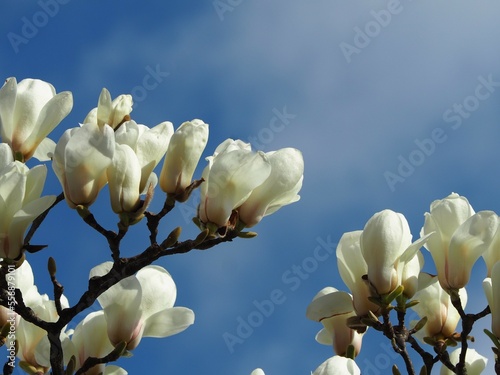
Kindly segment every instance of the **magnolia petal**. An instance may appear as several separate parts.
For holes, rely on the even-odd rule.
[[[24,202],[29,202],[34,200],[40,197],[42,193],[47,173],[47,167],[44,165],[38,165],[27,171],[26,188],[24,199]]]
[[[169,145],[170,139],[174,131],[173,126],[171,122],[166,121],[159,124],[151,129],[147,128],[147,130],[143,131],[138,140],[135,151],[142,169],[141,190],[145,188],[148,179],[153,170],[158,164],[165,154]]]
[[[254,370],[253,370],[251,374],[249,375],[265,375],[264,371],[262,369],[258,368]]]
[[[12,149],[10,147],[7,143],[0,143],[0,170],[1,170],[14,161]]]
[[[135,276],[139,283],[141,288],[142,299],[143,299],[141,304],[142,308],[143,319],[147,319],[151,315],[164,310],[170,308],[174,305],[177,294],[176,286],[171,276],[163,267],[153,265],[142,268]]]
[[[327,293],[315,297],[307,308],[306,313],[307,318],[318,322],[326,318],[329,318],[333,316],[349,313],[353,311],[352,299],[351,295],[346,292],[328,289]]]
[[[14,114],[16,106],[17,90],[17,82],[16,78],[12,77],[6,80],[5,83],[0,90],[0,128],[2,140],[4,142],[11,142],[14,129]]]
[[[23,242],[23,237],[26,230],[32,221],[52,205],[55,202],[56,196],[45,196],[28,203],[13,216],[9,233],[9,241],[12,242],[12,246],[16,246],[21,249]],[[15,250],[12,247],[11,250]]]
[[[325,328],[323,328],[316,334],[315,339],[318,343],[325,345],[329,345],[332,346],[333,344],[333,340],[332,333],[328,330]]]
[[[160,311],[155,314],[148,317],[145,322],[145,326],[143,336],[148,337],[158,337],[156,338],[167,337],[183,331],[194,323],[195,316],[193,310],[183,307],[173,307],[166,310]]]
[[[128,373],[126,370],[118,366],[114,365],[107,365],[104,370],[103,375],[127,375]]]
[[[107,124],[113,127],[113,124],[109,123],[109,119],[111,115],[112,111],[112,104],[110,92],[104,87],[101,91],[98,101],[97,111],[96,114],[97,120],[97,124],[100,126]]]
[[[468,282],[470,278],[470,273],[474,264],[484,251],[488,248],[496,233],[499,223],[499,217],[492,211],[482,211],[475,214],[465,221],[456,231],[450,241],[448,265],[447,270],[447,281],[450,287],[458,289],[464,287]]]
[[[52,159],[55,150],[56,144],[54,141],[49,138],[44,138],[38,145],[35,150],[32,157],[33,157],[40,161],[47,161]]]
[[[301,189],[304,169],[304,163],[302,154],[299,150],[291,148],[285,148],[274,152],[266,154],[271,165],[272,171],[264,182],[253,190],[251,194],[238,210],[241,220],[250,227],[258,223],[267,212],[269,206],[273,205],[273,212],[277,211],[281,206],[291,203],[297,200],[297,189]]]
[[[112,208],[115,213],[132,212],[137,208],[140,199],[139,195],[140,191],[141,171],[139,162],[134,151],[127,145],[116,144],[116,146],[112,163],[107,170],[107,176],[110,195],[110,199]]]
[[[79,361],[79,366],[81,366],[88,357],[102,357],[108,354],[113,350],[113,346],[110,341],[107,335],[107,323],[104,315],[104,311],[100,310],[95,312],[89,313],[76,327],[72,337],[72,341],[75,347],[77,360]]]
[[[328,359],[324,362],[316,369],[312,375],[360,375],[361,372],[355,361],[349,358],[344,357],[336,355]]]
[[[115,139],[117,143],[122,144],[126,144],[135,150],[140,133],[138,124],[134,120],[130,120],[123,123],[115,132]]]

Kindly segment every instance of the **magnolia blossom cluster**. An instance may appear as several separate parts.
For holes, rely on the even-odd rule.
[[[0,221],[1,238],[0,257],[14,259],[21,255],[23,248],[22,237],[29,224],[54,202],[55,196],[40,197],[46,176],[45,166],[37,166],[30,171],[23,163],[33,156],[41,160],[52,159],[52,167],[61,184],[66,202],[71,208],[88,207],[94,203],[103,187],[108,186],[111,207],[124,225],[134,224],[141,220],[152,197],[153,189],[157,184],[172,199],[182,202],[186,200],[194,187],[201,185],[201,202],[198,209],[198,224],[222,236],[229,229],[252,227],[265,216],[299,199],[298,193],[302,185],[304,165],[301,152],[297,149],[287,148],[266,153],[252,151],[249,143],[230,139],[221,143],[210,158],[200,180],[192,181],[195,170],[208,141],[208,125],[199,119],[185,122],[174,131],[172,122],[166,121],[151,128],[135,122],[130,116],[133,104],[131,95],[120,95],[112,100],[109,91],[104,88],[100,94],[97,107],[91,110],[80,125],[66,130],[57,143],[46,137],[72,110],[73,100],[70,92],[57,93],[52,85],[40,80],[26,79],[18,83],[15,78],[9,78],[0,90],[0,128],[3,142],[0,146],[0,168],[5,168],[0,177],[10,182],[3,183],[0,192],[3,198],[2,217]],[[163,163],[159,177],[153,172],[162,159]]]
[[[139,124],[131,118],[133,103],[131,95],[120,95],[113,100],[107,88],[102,90],[96,107],[92,109],[78,126],[67,129],[57,143],[46,137],[72,111],[73,99],[71,92],[57,93],[52,85],[41,80],[8,78],[0,90],[0,260],[2,267],[17,267],[15,273],[21,282],[16,285],[26,308],[44,322],[56,323],[69,304],[63,295],[55,301],[38,293],[30,266],[25,256],[31,245],[26,232],[29,226],[56,203],[55,195],[42,196],[48,169],[43,164],[29,168],[25,163],[33,157],[41,161],[52,161],[52,168],[61,185],[66,204],[84,217],[104,187],[108,186],[110,207],[120,218],[120,229],[138,223],[144,216],[157,184],[166,195],[166,204],[186,201],[195,187],[200,187],[201,196],[196,223],[210,235],[224,237],[230,230],[238,234],[243,228],[255,226],[265,216],[298,200],[303,178],[304,164],[301,152],[297,149],[287,148],[266,153],[252,151],[249,143],[228,139],[219,145],[212,156],[206,157],[207,163],[200,180],[192,180],[208,141],[209,125],[198,119],[182,123],[175,131],[172,122],[165,121],[153,127]],[[122,279],[97,297],[102,309],[89,314],[72,330],[63,327],[60,337],[65,366],[82,367],[89,358],[102,358],[117,351],[119,355],[135,349],[144,337],[165,337],[181,332],[194,323],[194,312],[188,308],[175,306],[176,286],[170,274],[162,267],[150,265],[142,268],[134,275]],[[50,371],[51,344],[46,331],[4,305],[0,307],[2,333],[14,323],[17,341],[10,343],[22,369],[29,374],[44,374]],[[128,373],[124,369],[100,363],[87,370],[85,374],[119,375]],[[116,272],[111,261],[91,269],[90,279],[102,277]],[[158,177],[154,171],[163,160]]]
[[[345,233],[341,238],[336,249],[338,269],[342,279],[349,289],[350,293],[327,287],[319,292],[308,307],[306,314],[308,318],[322,323],[323,329],[315,336],[318,342],[332,346],[336,354],[343,356],[351,349],[356,356],[361,349],[362,337],[368,327],[362,328],[363,323],[375,318],[387,311],[396,296],[399,304],[403,306],[412,298],[416,301],[412,307],[421,319],[425,317],[426,322],[414,336],[426,343],[449,343],[457,339],[456,329],[461,316],[454,306],[451,299],[458,299],[464,309],[467,302],[467,293],[465,287],[469,283],[472,267],[481,256],[484,260],[488,271],[483,285],[491,312],[491,326],[494,337],[500,337],[500,261],[500,217],[492,211],[475,212],[465,197],[452,193],[446,198],[434,201],[425,217],[419,239],[413,241],[408,222],[403,215],[387,209],[373,215],[362,230]],[[486,359],[473,351],[467,353],[466,366],[470,373],[480,373],[485,366]],[[437,276],[423,272],[424,261],[421,246],[429,252],[435,264]],[[452,363],[458,363],[459,351],[451,357]],[[443,366],[442,374],[449,370]]]
[[[176,286],[170,274],[160,266],[147,266],[133,276],[124,279],[103,293],[98,300],[103,309],[89,314],[72,330],[64,328],[60,338],[64,355],[64,364],[67,365],[71,357],[75,356],[77,369],[90,357],[100,358],[112,352],[118,344],[123,344],[127,351],[136,348],[143,337],[154,337],[161,338],[171,336],[184,330],[194,322],[194,312],[186,307],[174,307],[176,296]],[[15,326],[17,345],[17,356],[20,361],[20,367],[30,374],[46,374],[50,368],[50,344],[46,331],[22,318],[17,314],[2,306],[0,310],[0,325]],[[34,277],[28,261],[24,261],[21,266],[14,271],[13,277],[18,280],[17,287],[22,293],[24,303],[40,318],[48,322],[56,322],[59,317],[54,303],[46,294],[40,295],[34,283]],[[91,375],[120,375],[128,373],[118,366],[98,364],[84,374]],[[101,276],[110,271],[111,263],[105,263],[92,269],[90,276]],[[67,300],[63,295],[61,301],[62,309],[70,306]]]

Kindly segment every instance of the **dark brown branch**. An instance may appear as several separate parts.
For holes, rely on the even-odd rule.
[[[144,212],[147,219],[147,226],[150,232],[150,243],[152,244],[156,243],[157,239],[158,227],[160,220],[170,212],[175,206],[175,199],[167,195],[164,204],[163,208],[156,214],[149,212]]]

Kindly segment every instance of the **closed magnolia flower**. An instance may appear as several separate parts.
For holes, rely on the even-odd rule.
[[[186,307],[173,307],[177,293],[175,284],[169,273],[160,266],[146,266],[135,275],[125,278],[110,288],[97,298],[103,309],[107,325],[108,336],[113,346],[121,342],[127,343],[127,349],[131,350],[137,347],[143,337],[156,337],[160,338],[170,336],[183,331],[194,322],[194,312]],[[92,269],[90,276],[101,276],[109,272],[112,266],[112,262],[106,262]]]
[[[159,180],[161,189],[181,202],[186,200],[189,194],[185,194],[187,187],[191,184],[193,175],[202,154],[208,141],[209,128],[207,124],[197,118],[188,122],[184,122],[175,132],[171,138],[162,168]]]
[[[150,183],[156,184],[156,176],[153,171],[165,153],[173,132],[173,125],[169,122],[161,123],[151,129],[144,125],[139,125],[132,121],[126,121],[115,133],[116,147],[112,162],[107,170],[107,174],[112,208],[115,213],[133,212],[138,208],[140,201],[140,195],[146,192]]]
[[[100,95],[97,107],[92,109],[87,115],[83,123],[92,123],[97,124],[100,126],[107,124],[115,129],[124,122],[130,120],[130,114],[132,110],[133,102],[132,96],[127,94],[120,95],[113,100],[111,100],[110,92],[105,88],[103,88]]]
[[[42,213],[52,205],[55,200],[55,196],[41,196],[45,181],[47,170],[44,165],[38,165],[31,169],[19,161],[14,161],[0,168],[0,258],[16,259],[21,255],[24,241],[24,234],[29,225]],[[0,160],[0,165],[4,163]]]
[[[285,148],[279,150],[266,153],[272,168],[268,178],[260,185],[254,189],[248,198],[238,209],[239,218],[247,227],[251,227],[258,223],[265,216],[273,213],[284,206],[298,201],[300,197],[298,194],[302,186],[304,165],[302,154],[299,150],[291,148]]]
[[[492,268],[491,276],[483,281],[483,287],[491,312],[491,331],[496,337],[500,338],[500,262],[497,262]]]
[[[42,161],[49,160],[49,156],[53,151],[55,143],[46,137],[71,111],[73,104],[72,92],[67,91],[56,94],[55,88],[49,83],[36,79],[25,79],[18,83],[14,77],[7,79],[4,85],[0,90],[0,128],[2,140],[10,145],[17,160],[24,162],[33,156]]]
[[[429,337],[438,340],[443,340],[450,337],[455,333],[456,327],[460,319],[460,315],[452,303],[449,294],[441,287],[437,276],[433,276],[426,273],[421,273],[419,277],[419,289],[414,297],[419,303],[411,308],[422,318],[427,317],[427,322],[422,329],[414,335],[418,338]],[[464,287],[458,291],[462,307],[465,308],[467,301],[467,294]]]
[[[465,367],[467,375],[480,375],[486,367],[488,360],[487,358],[481,355],[474,349],[468,348],[466,353],[465,360]],[[461,348],[456,348],[449,356],[450,361],[454,366],[458,363],[460,358]],[[455,373],[449,369],[444,365],[442,365],[440,371],[440,375],[450,375]]]
[[[390,293],[399,286],[403,284],[402,275],[407,263],[417,256],[417,252],[427,238],[421,238],[412,244],[412,237],[408,223],[404,216],[391,210],[384,210],[372,216],[365,226],[360,238],[361,251],[366,262],[368,279],[379,295],[384,295]]]
[[[463,288],[469,282],[471,269],[476,261],[488,248],[492,242],[498,229],[499,219],[493,211],[482,211],[475,214],[465,198],[453,194],[446,198],[432,203],[430,213],[425,213],[425,222],[421,234],[430,236],[425,246],[430,252],[434,261],[441,286],[446,290]]]
[[[253,370],[251,374],[249,375],[265,375],[264,371],[260,368],[256,368],[258,369]]]
[[[349,289],[352,295],[354,309],[357,315],[361,316],[366,315],[371,311],[375,314],[379,313],[380,307],[367,299],[372,295],[367,282],[363,280],[363,276],[367,274],[368,269],[367,264],[362,255],[360,245],[360,239],[362,231],[347,232],[343,234],[337,246],[336,250],[337,264],[340,275],[342,279]]]
[[[349,346],[353,345],[356,355],[360,353],[362,341],[362,335],[347,326],[347,319],[356,315],[353,307],[351,295],[345,292],[339,291],[332,287],[326,287],[317,294],[307,308],[306,313],[306,317],[312,320],[323,323],[324,328],[316,334],[316,339],[319,343],[332,346],[336,354],[341,355],[345,355]]]
[[[89,357],[101,358],[112,352],[114,348],[109,339],[107,333],[107,325],[103,310],[100,310],[89,314],[77,325],[71,339],[75,349],[77,364],[76,368],[80,368]],[[128,372],[117,366],[110,366],[103,363],[95,366],[84,373],[87,375],[126,375]]]
[[[312,375],[360,375],[361,371],[354,360],[339,355],[335,355],[324,362],[316,369]]]
[[[254,189],[263,183],[268,177],[271,171],[271,165],[266,155],[261,152],[254,153],[250,149],[250,145],[242,142],[229,139],[218,146],[213,156],[207,158],[209,164],[203,172],[202,177],[205,181],[201,186],[201,200],[198,210],[198,217],[204,225],[211,223],[220,228],[226,226],[233,210],[242,205]]]
[[[115,137],[113,129],[108,125],[99,126],[93,123],[87,123],[79,127],[66,130],[58,142],[54,153],[52,166],[62,186],[66,201],[71,208],[75,208],[79,205],[90,206],[97,198],[99,192],[107,182],[106,170],[112,162],[115,150]]]

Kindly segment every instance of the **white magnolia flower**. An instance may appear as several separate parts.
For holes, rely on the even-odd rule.
[[[500,338],[500,262],[497,262],[492,268],[491,276],[483,281],[483,287],[491,312],[491,331],[495,336]]]
[[[193,175],[202,154],[208,141],[209,128],[207,124],[197,118],[188,122],[184,122],[174,133],[169,144],[160,176],[160,186],[162,190],[168,194],[175,196],[178,200],[183,201],[188,198],[184,194],[186,188],[191,184]]]
[[[260,185],[254,189],[246,201],[238,208],[239,218],[247,227],[251,227],[258,223],[265,216],[273,213],[284,206],[298,201],[300,197],[298,194],[302,186],[304,167],[304,163],[302,154],[299,150],[291,148],[286,148],[266,153],[272,168],[268,178]]]
[[[405,267],[417,254],[418,250],[422,245],[426,238],[421,238],[412,244],[412,237],[408,223],[404,216],[391,210],[384,210],[377,213],[371,217],[365,226],[360,238],[361,251],[366,262],[368,279],[380,296],[391,292],[403,283],[402,277],[404,272]],[[410,272],[410,276],[414,276],[415,272]]]
[[[123,123],[115,132],[116,147],[112,163],[107,170],[107,176],[112,207],[115,213],[132,212],[138,208],[140,197],[148,188],[150,183],[156,184],[156,176],[153,171],[165,153],[169,144],[170,138],[173,133],[173,125],[169,122],[161,123],[151,129],[144,125],[138,125],[134,120]]]
[[[25,231],[35,218],[51,206],[55,200],[55,196],[48,196],[40,197],[45,181],[47,170],[44,165],[38,165],[31,169],[19,161],[13,161],[0,169],[0,258],[6,258],[15,259],[20,256],[23,245]]]
[[[352,296],[345,292],[339,291],[332,287],[326,287],[317,294],[307,308],[306,313],[306,317],[312,320],[323,323],[324,328],[316,334],[316,339],[319,343],[332,346],[336,354],[341,355],[345,355],[347,350],[351,344],[354,348],[356,355],[361,351],[362,335],[347,326],[347,319],[356,315],[352,302]]]
[[[113,130],[109,125],[99,126],[93,123],[87,123],[79,127],[66,130],[58,142],[54,154],[52,166],[63,188],[66,201],[72,209],[79,205],[90,206],[97,198],[99,191],[107,182],[106,170],[113,160],[115,149],[115,138]]]
[[[110,288],[97,298],[103,309],[107,324],[107,333],[112,344],[116,345],[123,341],[127,343],[127,349],[132,350],[137,346],[143,337],[167,337],[183,331],[190,325],[194,323],[194,312],[186,307],[174,307],[176,296],[176,286],[170,274],[160,266],[146,266],[135,275],[122,280]],[[92,269],[90,277],[103,275],[111,270],[112,262],[106,262]]]
[[[105,356],[112,352],[114,348],[109,339],[107,333],[107,325],[106,320],[103,310],[88,314],[83,321],[78,324],[72,336],[72,341],[75,348],[78,369],[82,366],[87,358],[92,357],[100,358]],[[102,373],[105,375],[124,375],[128,374],[125,370],[117,366],[108,366],[105,364],[100,364],[93,367],[84,374],[89,375],[98,375]]]
[[[100,95],[97,107],[92,109],[87,115],[83,123],[92,123],[97,124],[100,126],[107,124],[115,129],[124,122],[130,120],[130,115],[133,105],[133,100],[131,95],[121,95],[112,100],[110,93],[106,88],[103,88]]]
[[[213,156],[207,158],[209,164],[203,172],[202,176],[205,181],[201,186],[201,200],[197,215],[203,224],[212,223],[219,227],[226,226],[233,210],[242,205],[254,189],[263,183],[271,173],[271,165],[266,155],[261,152],[254,153],[250,149],[250,145],[237,140],[228,139],[216,148]]]
[[[72,92],[67,91],[56,94],[55,88],[49,83],[35,79],[25,79],[18,83],[14,77],[7,79],[4,85],[0,90],[0,128],[2,140],[10,145],[17,160],[26,161],[33,156],[40,160],[49,160],[48,154],[54,150],[55,143],[46,137],[71,111],[73,104]]]
[[[445,339],[451,337],[455,333],[456,327],[460,319],[460,315],[452,303],[449,294],[441,287],[437,276],[433,276],[426,273],[421,273],[419,277],[419,289],[413,298],[420,302],[411,308],[422,318],[427,317],[427,322],[422,329],[415,334],[420,340],[424,337],[430,337],[436,339]],[[465,308],[467,301],[467,296],[466,289],[463,288],[458,291],[462,307]]]
[[[312,375],[360,375],[361,371],[354,360],[344,357],[336,355],[328,359],[324,362],[316,369]]]
[[[265,375],[264,371],[260,368],[256,368],[258,369],[253,370],[250,375]]]
[[[487,268],[487,277],[491,277],[493,267],[496,263],[500,261],[500,219],[499,221],[499,225],[495,233],[491,242],[486,250],[481,254],[486,264]]]
[[[471,269],[477,260],[488,248],[493,240],[498,228],[499,222],[498,216],[493,211],[484,211],[475,213],[466,199],[453,193],[445,199],[434,201],[431,205],[430,213],[425,213],[425,222],[421,232],[422,235],[430,235],[425,246],[430,252],[434,261],[441,286],[446,290],[463,288],[469,282]]]
[[[354,309],[358,315],[362,316],[367,314],[371,311],[376,314],[380,311],[380,307],[367,299],[371,294],[368,284],[363,280],[363,276],[367,274],[368,269],[367,264],[362,255],[360,245],[360,239],[362,231],[348,232],[343,234],[337,246],[336,252],[338,269],[342,279],[349,289],[352,295]]]
[[[468,375],[477,375],[481,374],[487,365],[488,359],[479,354],[475,349],[468,348],[466,353],[465,362],[465,366]],[[460,352],[461,354],[461,348],[457,348],[452,352],[450,354],[450,362],[455,365],[459,362]],[[442,365],[440,371],[440,375],[450,375],[455,373],[449,370],[446,366]]]

